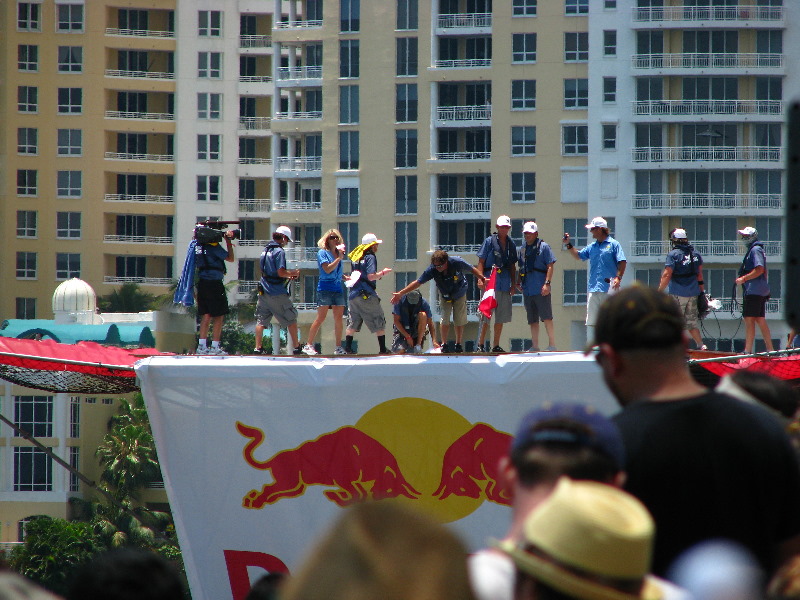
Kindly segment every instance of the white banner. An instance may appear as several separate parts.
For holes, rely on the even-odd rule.
[[[364,498],[391,498],[414,505],[452,526],[472,550],[486,545],[487,538],[503,536],[509,522],[509,497],[497,475],[497,466],[523,413],[545,402],[585,402],[610,415],[618,410],[593,359],[578,353],[552,353],[540,355],[459,356],[449,355],[317,358],[305,357],[152,357],[137,363],[136,369],[148,410],[194,600],[242,600],[253,580],[266,570],[295,569],[312,545],[347,505]]]

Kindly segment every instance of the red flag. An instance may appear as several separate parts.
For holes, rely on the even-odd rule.
[[[495,295],[496,273],[497,269],[493,265],[490,277],[485,285],[485,289],[478,307],[479,311],[484,315],[487,320],[491,318],[494,309],[498,304]]]

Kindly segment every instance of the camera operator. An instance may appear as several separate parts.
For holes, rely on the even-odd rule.
[[[229,311],[227,296],[223,281],[226,271],[225,262],[234,262],[234,252],[231,239],[235,236],[234,231],[226,231],[222,235],[228,250],[223,249],[219,242],[197,243],[195,250],[195,261],[198,268],[198,274],[196,290],[198,313],[201,317],[198,347],[195,354],[206,355],[224,355],[228,354],[220,347],[220,341],[224,317]],[[207,347],[207,339],[209,328],[213,322],[211,347]]]

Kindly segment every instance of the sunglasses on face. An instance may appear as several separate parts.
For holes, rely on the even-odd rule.
[[[446,265],[448,263],[444,262],[437,262],[432,264],[434,265],[434,266],[438,268],[438,267],[442,267]]]
[[[335,235],[330,235],[328,239],[333,240],[338,240],[340,239],[339,236]]]

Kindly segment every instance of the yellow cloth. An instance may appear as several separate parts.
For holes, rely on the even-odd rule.
[[[369,244],[361,244],[352,250],[348,255],[349,259],[353,262],[358,262],[363,256],[366,250],[376,244],[373,242]]]

